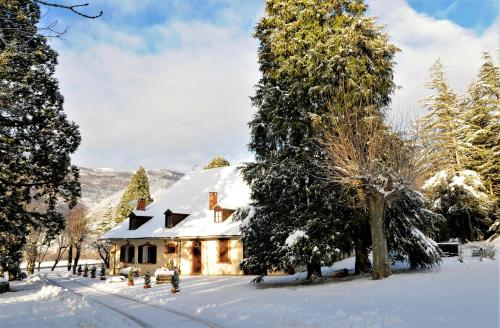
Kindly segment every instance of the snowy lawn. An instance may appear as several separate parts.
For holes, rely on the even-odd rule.
[[[249,283],[254,277],[247,276],[227,277],[181,277],[181,292],[176,294],[169,293],[170,285],[155,285],[150,289],[142,289],[143,278],[137,278],[135,286],[127,286],[125,281],[110,283],[78,277],[53,277],[59,281],[71,280],[110,293],[114,293],[148,303],[176,310],[208,320],[226,327],[431,327],[453,328],[462,327],[499,327],[499,261],[486,259],[481,262],[478,257],[470,257],[470,249],[465,250],[464,264],[458,261],[457,257],[445,259],[439,268],[413,272],[397,268],[391,277],[378,281],[371,280],[369,276],[325,279],[320,283],[304,284],[305,273],[299,273],[293,276],[283,276],[265,277],[264,283],[258,286]],[[333,268],[324,268],[324,274],[331,275],[332,271],[345,268],[353,270],[353,259],[348,259],[335,264]],[[5,314],[3,306],[0,300],[0,312]],[[497,257],[500,257],[499,247],[497,243]]]
[[[43,274],[29,277],[26,281],[17,282],[10,282],[11,291],[0,295],[0,327],[4,328],[11,327],[83,327],[138,327],[131,321],[100,305],[87,300],[71,292],[60,287],[48,284]]]

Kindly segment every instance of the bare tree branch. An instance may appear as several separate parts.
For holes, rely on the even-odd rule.
[[[89,19],[95,19],[101,17],[103,14],[102,9],[98,15],[88,15],[81,12],[76,9],[76,8],[85,7],[89,5],[89,3],[78,4],[74,5],[65,5],[54,3],[52,3],[40,0],[36,0],[38,3],[47,6],[56,8],[60,8],[69,10],[78,15]]]

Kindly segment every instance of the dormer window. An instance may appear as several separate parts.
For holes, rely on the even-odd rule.
[[[185,218],[190,215],[189,214],[173,213],[172,211],[168,210],[164,213],[165,215],[165,227],[168,228],[173,228]]]
[[[223,222],[223,209],[217,207],[215,208],[214,209],[214,222],[217,223]]]
[[[234,210],[228,209],[223,208],[218,205],[216,205],[213,210],[214,212],[214,221],[215,223],[219,223],[223,222],[228,218],[234,213]]]
[[[135,230],[147,222],[153,217],[149,216],[138,216],[136,215],[132,212],[129,217],[129,230]]]

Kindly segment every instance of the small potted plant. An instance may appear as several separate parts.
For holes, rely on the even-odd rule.
[[[179,283],[180,283],[179,275],[176,268],[174,271],[173,275],[171,279],[171,284],[172,286],[171,291],[172,293],[176,293],[180,291]]]
[[[151,276],[149,272],[147,270],[144,276],[144,283],[143,288],[151,288]]]
[[[78,267],[78,275],[82,275],[82,268],[80,264]]]
[[[130,267],[130,269],[127,276],[128,284],[128,286],[130,286],[134,285],[134,267]]]
[[[101,267],[100,274],[100,280],[106,280],[105,273],[105,268],[104,263]]]
[[[96,273],[97,269],[95,265],[93,265],[90,272],[91,272],[91,277],[92,279],[96,278]]]
[[[89,269],[87,264],[86,263],[83,271],[83,277],[88,277],[88,273]]]

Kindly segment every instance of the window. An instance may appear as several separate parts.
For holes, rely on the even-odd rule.
[[[168,210],[164,213],[165,215],[165,226],[166,228],[170,228],[174,227],[179,223],[185,218],[188,216],[189,216],[189,214],[173,213],[169,210]]]
[[[177,252],[177,248],[175,244],[170,243],[170,244],[165,245],[165,253],[168,254],[176,254]]]
[[[218,262],[221,263],[230,263],[229,258],[230,240],[228,239],[219,239],[218,243],[219,245],[219,257]]]
[[[147,264],[156,264],[156,251],[157,247],[155,245],[147,244],[146,245],[142,245],[138,247],[138,263]]]
[[[129,217],[129,230],[135,230],[137,229],[144,224],[149,221],[152,217],[138,216],[137,216],[133,213],[131,213]]]
[[[219,208],[215,208],[214,211],[214,222],[218,223],[223,222],[223,210]]]
[[[220,206],[216,206],[214,209],[214,222],[218,223],[223,222],[231,216],[234,212],[234,210],[222,208]]]
[[[125,245],[120,247],[120,262],[127,263],[132,263],[134,262],[135,252],[135,247],[132,245]]]

